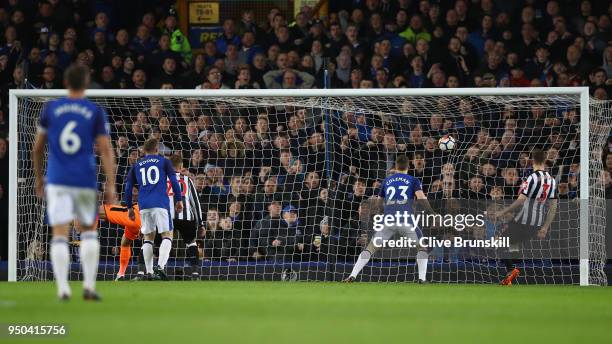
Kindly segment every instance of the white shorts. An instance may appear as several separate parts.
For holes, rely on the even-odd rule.
[[[52,226],[59,225],[68,224],[74,220],[85,226],[90,226],[94,224],[97,214],[97,193],[95,189],[69,186],[48,184],[45,191],[47,206],[48,223]]]
[[[392,238],[395,234],[399,234],[402,237],[410,238],[417,241],[422,237],[422,232],[418,227],[414,227],[410,225],[406,226],[386,226],[380,231],[376,231],[372,239],[379,238],[383,240],[388,240]]]
[[[149,208],[147,209],[142,209],[138,212],[140,212],[141,224],[141,234],[147,234],[155,232],[157,230],[158,233],[162,233],[167,232],[172,230],[172,222],[169,213],[168,209],[162,208]]]

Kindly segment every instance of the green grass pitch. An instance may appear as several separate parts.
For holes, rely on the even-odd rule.
[[[80,297],[80,283],[72,283],[74,297],[69,303],[56,301],[54,285],[50,282],[0,283],[0,323],[67,323],[69,332],[65,338],[0,338],[0,342],[28,343],[187,343],[191,342],[208,343],[470,343],[598,343],[610,341],[612,321],[612,288],[565,286],[521,286],[503,287],[491,285],[419,285],[404,283],[385,284],[371,283],[342,284],[338,283],[224,282],[101,282],[97,286],[104,299],[101,303],[84,303]]]

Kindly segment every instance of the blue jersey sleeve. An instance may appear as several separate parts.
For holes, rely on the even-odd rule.
[[[169,179],[171,183],[174,194],[174,200],[177,202],[182,201],[182,192],[180,186],[176,177],[176,174],[174,169],[170,161],[169,160],[164,158],[164,165],[166,174]]]
[[[422,186],[421,181],[417,178],[415,176],[413,184],[413,192],[420,191],[422,191]]]
[[[130,169],[126,178],[125,192],[124,199],[125,203],[128,208],[132,208],[133,204],[133,189],[134,185],[138,184],[134,171],[134,167],[133,165]]]
[[[384,179],[381,184],[379,189],[378,196],[379,196],[383,198],[385,197],[385,185],[386,179]]]
[[[94,126],[94,137],[103,136],[109,136],[110,134],[110,130],[106,112],[103,108],[97,106],[97,113]]]

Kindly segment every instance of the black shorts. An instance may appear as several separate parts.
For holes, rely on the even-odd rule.
[[[508,228],[506,230],[503,234],[509,237],[511,245],[519,244],[523,244],[528,241],[537,237],[537,234],[541,227],[522,224],[513,221],[508,224]]]
[[[173,222],[174,230],[177,230],[180,234],[186,245],[194,241],[196,237],[198,229],[198,225],[196,221],[190,221],[186,220],[174,219]]]

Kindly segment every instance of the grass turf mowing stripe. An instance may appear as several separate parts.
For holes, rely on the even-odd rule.
[[[64,305],[55,299],[55,285],[49,282],[0,283],[0,323],[66,323],[70,334],[64,338],[44,341],[75,343],[109,343],[115,339],[119,342],[165,343],[196,338],[205,343],[291,343],[397,342],[420,341],[427,343],[473,343],[477,342],[512,343],[566,343],[607,341],[612,320],[612,288],[589,288],[558,286],[514,286],[509,288],[492,285],[419,285],[403,283],[355,283],[350,285],[335,283],[227,282],[101,282],[97,284],[104,299],[100,304],[82,302],[80,283],[72,283],[73,299]],[[26,338],[16,342],[40,342],[41,338]]]

